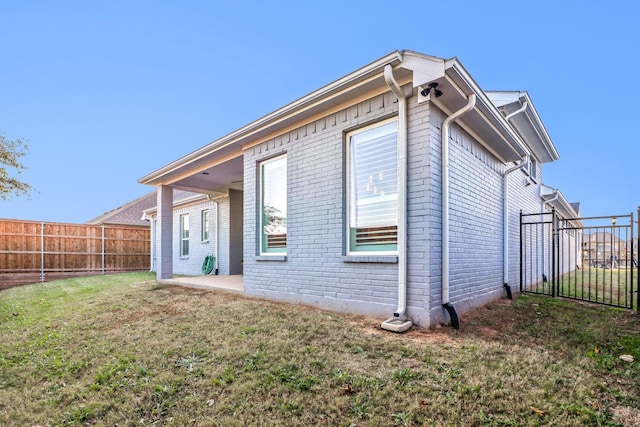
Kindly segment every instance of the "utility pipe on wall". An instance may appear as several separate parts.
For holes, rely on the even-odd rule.
[[[505,171],[502,176],[503,180],[503,285],[506,291],[508,299],[512,299],[511,289],[508,283],[508,255],[509,247],[508,224],[509,201],[508,184],[508,176],[509,174],[526,166],[529,161],[529,155],[525,155],[518,164],[515,165]],[[506,117],[513,116],[511,115]]]
[[[546,206],[547,204],[556,200],[559,198],[559,189],[553,189],[553,197],[547,200],[544,200],[541,205],[541,219],[543,218],[546,211]],[[548,277],[545,272],[545,268],[544,245],[545,245],[544,241],[545,231],[543,226],[541,233],[541,239],[542,255],[541,259],[542,269],[543,278]],[[552,229],[554,226],[552,224]]]
[[[388,63],[384,69],[384,75],[385,81],[398,100],[398,128],[397,155],[398,179],[398,229],[397,233],[398,259],[398,308],[394,313],[394,317],[398,318],[405,315],[407,306],[407,296],[406,271],[407,267],[406,250],[406,204],[407,158],[407,100],[402,90],[393,76],[393,67]]]
[[[449,145],[450,127],[452,123],[460,117],[473,109],[476,103],[476,94],[470,94],[467,100],[467,104],[459,110],[453,113],[445,119],[442,125],[441,136],[441,169],[442,191],[442,228],[441,232],[442,236],[442,305],[447,311],[451,318],[452,324],[457,330],[459,327],[458,316],[449,300],[449,242],[450,238],[449,223],[449,173],[450,169],[449,160]]]
[[[509,299],[512,299],[511,289],[508,283],[508,253],[509,249],[508,226],[509,199],[508,186],[508,176],[509,174],[526,166],[529,161],[529,155],[527,155],[522,157],[520,163],[506,170],[503,174],[503,286]],[[524,100],[522,106],[517,110],[505,116],[505,120],[508,121],[513,117],[525,111],[528,107],[528,101]]]

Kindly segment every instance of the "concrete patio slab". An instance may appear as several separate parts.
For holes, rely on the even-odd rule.
[[[164,279],[159,281],[158,283],[164,285],[175,285],[202,289],[215,290],[219,290],[238,293],[244,293],[243,276],[241,275],[208,275],[206,276],[177,276],[170,279]]]

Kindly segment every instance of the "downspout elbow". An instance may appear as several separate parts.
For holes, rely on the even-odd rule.
[[[505,120],[507,120],[507,121],[512,118],[512,117],[525,111],[528,107],[528,102],[525,100],[522,105],[519,109],[505,116]]]

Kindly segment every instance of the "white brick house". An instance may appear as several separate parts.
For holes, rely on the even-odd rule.
[[[142,184],[157,186],[158,206],[154,213],[158,281],[177,274],[199,275],[204,252],[199,252],[191,264],[181,261],[181,215],[189,213],[189,249],[199,244],[201,210],[206,209],[225,211],[210,228],[218,230],[221,247],[242,252],[244,291],[249,295],[392,319],[383,326],[392,329],[414,324],[425,326],[456,319],[464,311],[505,295],[505,286],[518,285],[518,211],[538,212],[543,206],[541,164],[557,160],[558,154],[526,92],[484,92],[456,58],[445,60],[410,51],[393,52],[138,180]],[[174,188],[204,194],[204,205],[172,206]],[[219,256],[220,274],[233,274],[239,256]]]

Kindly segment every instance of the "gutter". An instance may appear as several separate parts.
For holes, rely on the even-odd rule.
[[[452,325],[455,329],[459,329],[459,322],[457,314],[453,306],[449,300],[449,245],[450,241],[449,210],[449,174],[450,170],[449,159],[449,147],[450,127],[453,122],[474,108],[476,103],[476,94],[473,93],[468,96],[466,105],[446,118],[442,124],[441,137],[441,152],[442,208],[442,282],[441,286],[442,302],[442,306],[446,309],[450,316]]]
[[[393,73],[393,68],[391,64],[386,64],[384,70],[385,81],[398,100],[398,135],[397,139],[398,197],[398,239],[397,243],[398,249],[398,307],[391,318],[381,323],[381,328],[395,332],[403,332],[410,328],[413,324],[411,320],[406,319],[407,299],[407,285],[406,281],[407,261],[406,233],[407,211],[406,207],[407,201],[407,147],[408,143],[407,130],[408,115],[407,106],[407,100],[402,90],[395,79]]]

